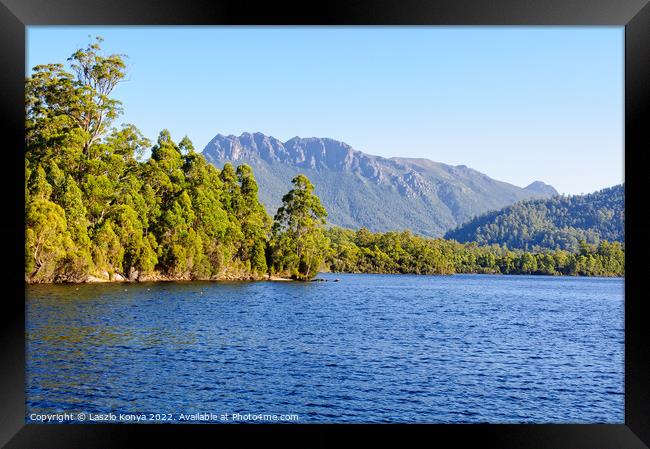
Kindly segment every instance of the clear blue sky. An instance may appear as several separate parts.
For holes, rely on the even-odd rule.
[[[258,131],[285,140],[295,136],[330,137],[347,142],[356,149],[381,156],[422,157],[449,164],[470,166],[491,176],[523,187],[535,180],[546,181],[564,193],[584,193],[623,182],[623,42],[623,27],[146,27],[29,27],[27,33],[27,70],[39,63],[62,62],[75,50],[88,44],[88,35],[102,35],[106,52],[128,54],[129,79],[115,90],[115,96],[124,102],[123,121],[136,124],[152,141],[163,127],[169,129],[176,140],[187,134],[200,151],[216,133],[233,134]]]

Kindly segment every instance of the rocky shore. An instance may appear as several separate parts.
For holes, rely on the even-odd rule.
[[[238,273],[234,272],[228,273],[224,273],[214,276],[202,278],[194,278],[187,276],[172,276],[156,273],[141,274],[136,271],[129,273],[128,277],[123,274],[106,272],[87,276],[83,278],[69,279],[62,280],[55,283],[126,283],[149,282],[164,282],[187,281],[284,281],[293,281],[292,278],[266,274],[262,275],[251,273]]]

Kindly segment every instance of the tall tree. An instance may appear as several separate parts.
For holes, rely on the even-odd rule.
[[[320,200],[313,192],[314,187],[305,175],[301,174],[293,178],[292,183],[294,187],[283,198],[283,203],[275,215],[270,246],[275,270],[279,272],[289,272],[295,279],[305,280],[315,276],[325,256],[328,246],[328,241],[323,232],[327,213]]]
[[[68,60],[74,73],[67,72],[62,64],[37,65],[26,83],[26,105],[27,109],[26,132],[27,148],[33,150],[31,155],[39,157],[51,157],[54,149],[60,150],[59,155],[65,161],[65,165],[83,163],[83,157],[90,158],[92,146],[102,138],[122,111],[120,101],[110,97],[116,85],[125,78],[126,69],[123,55],[114,54],[105,56],[101,51],[101,38],[97,37],[95,42],[89,44],[86,48],[75,51]]]
[[[240,254],[243,259],[250,261],[251,268],[255,271],[262,273],[267,272],[266,253],[266,247],[267,235],[270,231],[271,221],[263,205],[259,202],[258,195],[258,186],[253,174],[252,168],[248,165],[244,164],[238,167],[236,172],[240,186],[240,191],[241,199],[235,212],[240,223],[243,236],[243,241],[240,247]]]

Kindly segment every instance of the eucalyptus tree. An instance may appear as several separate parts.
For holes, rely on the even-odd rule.
[[[275,215],[270,245],[273,264],[273,269],[278,272],[288,272],[293,277],[300,280],[306,280],[315,276],[328,251],[329,243],[323,232],[327,213],[320,200],[314,193],[314,187],[305,175],[300,174],[292,179],[293,188],[282,199],[283,203]]]

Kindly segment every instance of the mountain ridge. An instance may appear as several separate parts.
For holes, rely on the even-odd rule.
[[[210,163],[221,166],[227,162],[237,165],[243,163],[251,165],[260,186],[260,198],[272,215],[279,206],[282,194],[288,190],[290,179],[301,172],[310,178],[330,215],[328,221],[336,225],[353,228],[366,227],[373,231],[399,230],[408,229],[419,234],[438,237],[470,218],[488,210],[497,209],[523,199],[547,197],[557,193],[553,187],[537,181],[524,188],[493,179],[482,173],[463,165],[454,166],[421,158],[387,157],[372,155],[355,149],[346,143],[330,138],[294,137],[284,142],[274,137],[258,132],[252,133],[244,132],[240,136],[217,134],[206,146],[202,153]]]

